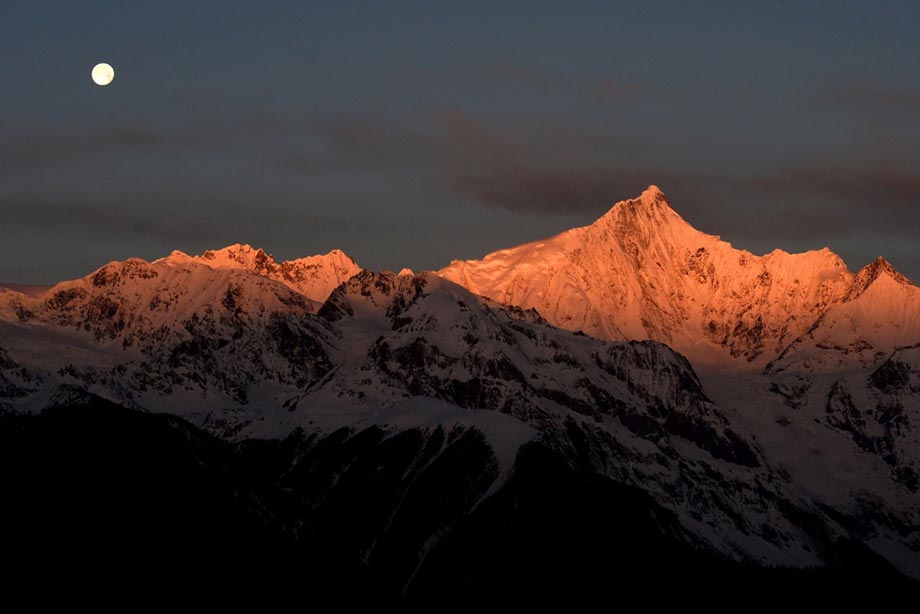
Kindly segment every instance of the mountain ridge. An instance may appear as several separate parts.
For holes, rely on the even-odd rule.
[[[905,343],[920,341],[920,309],[912,307],[917,287],[881,256],[854,274],[829,247],[793,254],[777,248],[761,257],[694,228],[676,212],[659,186],[651,185],[637,197],[618,202],[591,224],[531,242],[493,252],[478,260],[455,260],[435,273],[495,302],[535,310],[552,325],[608,340],[654,339],[677,349],[701,369],[750,369],[773,368],[794,350],[814,341],[814,330],[825,326],[835,313],[849,310],[838,306],[856,300],[876,286],[871,298],[879,305],[879,314],[872,314],[872,300],[864,299],[843,318],[852,322],[853,331],[842,331],[838,322],[833,333],[853,338],[848,343],[872,343],[875,355],[892,351],[895,336]],[[237,269],[276,281],[309,299],[313,312],[343,283],[363,269],[342,250],[279,262],[263,249],[244,244],[234,244],[193,256],[176,251],[151,263],[179,267],[197,263],[215,269]],[[878,323],[892,330],[889,335],[873,334],[874,342],[861,333]],[[54,292],[58,285],[28,294],[45,295]],[[845,346],[825,339],[812,344]],[[414,275],[409,268],[398,274]],[[14,287],[0,292],[17,292]]]
[[[476,490],[474,506],[501,488],[526,442],[539,441],[574,467],[644,490],[678,517],[683,527],[729,557],[758,564],[807,566],[828,563],[834,541],[848,538],[867,545],[907,573],[920,578],[917,539],[920,523],[920,423],[913,410],[920,402],[920,364],[916,355],[919,291],[882,259],[854,275],[831,250],[755,256],[690,227],[657,189],[616,205],[594,224],[454,267],[463,279],[433,272],[363,270],[339,251],[286,267],[264,251],[239,244],[193,257],[177,252],[158,260],[127,259],[34,295],[0,291],[0,413],[38,413],[65,400],[72,405],[92,395],[130,408],[175,414],[225,440],[278,439],[300,431],[311,435],[374,427],[381,437],[415,428],[474,431],[496,473],[492,487]],[[315,302],[297,287],[320,294],[325,283],[335,288]],[[843,301],[858,279],[862,289]]]
[[[456,261],[437,272],[477,293],[499,301],[536,309],[554,325],[606,339],[653,339],[669,344],[699,365],[738,365],[747,362],[757,369],[774,359],[811,328],[825,310],[856,296],[884,274],[907,286],[911,283],[884,260],[874,262],[854,275],[839,256],[826,247],[797,254],[777,249],[762,256],[734,248],[717,236],[699,232],[678,215],[658,186],[651,186],[638,197],[619,202],[592,224],[539,240],[489,254],[478,260]]]
[[[254,248],[248,244],[233,244],[217,250],[207,250],[200,255],[191,256],[179,251],[173,251],[170,255],[155,261],[170,264],[200,263],[215,268],[241,269],[278,281],[299,292],[312,301],[322,303],[334,288],[362,269],[351,257],[336,248],[324,254],[304,257],[278,262],[271,255],[260,248]]]

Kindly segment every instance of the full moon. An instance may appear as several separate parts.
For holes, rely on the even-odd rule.
[[[113,67],[107,63],[100,63],[95,66],[92,71],[92,78],[95,83],[100,86],[105,86],[113,81],[115,73]]]

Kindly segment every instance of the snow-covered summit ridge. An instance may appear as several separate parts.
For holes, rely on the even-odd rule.
[[[150,262],[140,258],[133,257],[120,261],[112,261],[83,278],[65,281],[31,292],[20,292],[16,287],[2,288],[3,293],[15,295],[53,296],[59,289],[77,286],[100,275],[112,274],[127,279],[134,279],[140,271],[160,271],[181,285],[186,286],[183,275],[175,272],[183,270],[188,278],[204,279],[197,269],[204,268],[216,271],[231,271],[265,278],[281,284],[301,295],[316,309],[322,304],[335,288],[363,269],[350,257],[341,250],[334,249],[325,254],[320,254],[279,262],[271,254],[260,248],[238,243],[214,250],[207,250],[199,255],[190,255],[176,249],[168,255]]]
[[[438,273],[477,293],[503,303],[536,309],[550,324],[609,340],[651,339],[666,343],[691,359],[697,367],[750,365],[758,368],[781,354],[788,346],[810,331],[828,309],[860,295],[881,276],[905,287],[914,288],[884,260],[874,262],[854,276],[841,258],[827,247],[794,255],[777,249],[761,257],[694,228],[677,213],[658,186],[651,186],[636,198],[619,202],[593,223],[545,239],[490,253],[480,260],[454,261]],[[905,304],[904,312],[920,312],[920,305]],[[873,318],[871,308],[860,312],[860,318]],[[900,291],[893,300],[901,304],[905,299]]]
[[[590,225],[569,230],[552,237],[493,252],[480,260],[456,261],[436,273],[497,304],[515,306],[555,326],[607,340],[653,340],[665,343],[690,359],[698,369],[759,369],[791,355],[814,355],[811,344],[847,349],[844,359],[831,361],[838,365],[849,362],[857,346],[866,358],[890,353],[894,346],[920,342],[920,307],[917,288],[882,257],[853,274],[841,258],[827,247],[793,255],[780,249],[759,256],[694,228],[675,211],[664,192],[652,184],[636,198],[620,201]],[[196,255],[175,251],[149,265],[179,270],[194,267],[242,272],[277,282],[308,299],[315,310],[340,286],[363,269],[342,250],[281,262],[264,250],[245,244],[235,244]],[[120,263],[125,266],[148,265],[145,261],[133,258]],[[416,275],[405,268],[396,276],[410,278]],[[822,332],[833,321],[833,334]]]
[[[203,264],[215,269],[239,269],[281,282],[311,300],[320,303],[324,301],[335,287],[363,269],[356,262],[341,250],[335,249],[325,254],[278,262],[272,255],[259,248],[255,248],[247,244],[234,244],[217,250],[208,250],[197,256],[191,256],[179,251],[174,251],[168,256],[155,262],[176,266],[181,266],[191,263]]]

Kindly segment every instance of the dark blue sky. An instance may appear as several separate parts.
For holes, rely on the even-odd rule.
[[[617,201],[656,182],[691,224],[759,254],[777,247],[793,251],[830,246],[855,269],[881,254],[914,280],[920,279],[920,111],[920,5],[916,2],[257,2],[21,2],[4,0],[0,10],[0,282],[45,282],[82,275],[112,259],[161,256],[174,249],[195,252],[239,241],[261,246],[283,259],[341,248],[369,268],[434,268],[592,221]],[[90,69],[102,60],[116,67],[116,80],[106,89],[91,84]]]

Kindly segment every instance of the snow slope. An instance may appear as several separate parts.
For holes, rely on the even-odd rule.
[[[843,300],[825,310],[808,330],[785,349],[769,366],[773,372],[788,370],[809,371],[842,371],[855,368],[868,368],[885,358],[897,347],[920,342],[920,290],[883,259],[879,258],[859,272]]]

